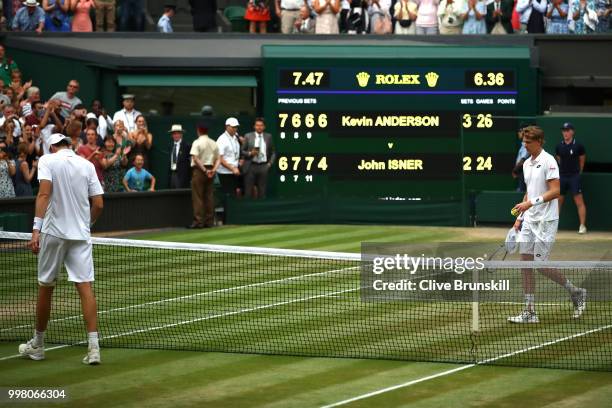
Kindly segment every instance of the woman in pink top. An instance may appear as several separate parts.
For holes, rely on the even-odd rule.
[[[438,34],[438,21],[437,12],[439,0],[417,0],[418,5],[418,9],[416,23],[416,35],[423,35]]]
[[[91,7],[96,8],[95,0],[72,0],[71,8],[74,13],[72,24],[72,32],[92,32],[93,30],[92,22],[90,18],[90,12]]]

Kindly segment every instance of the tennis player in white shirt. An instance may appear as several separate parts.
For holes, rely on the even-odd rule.
[[[69,281],[74,282],[80,297],[88,335],[88,353],[83,359],[83,363],[93,365],[101,363],[98,339],[96,302],[92,286],[94,279],[94,270],[90,232],[90,227],[101,214],[103,207],[103,191],[92,163],[74,153],[71,149],[71,139],[57,132],[48,138],[52,154],[42,156],[39,161],[38,174],[40,186],[37,198],[32,236],[30,246],[33,252],[38,255],[38,278],[39,286],[34,337],[26,343],[19,346],[19,353],[34,360],[44,360],[44,335],[50,315],[52,295],[62,264],[66,267]]]
[[[557,199],[560,194],[559,170],[558,165],[554,157],[543,150],[544,138],[544,131],[539,126],[528,126],[523,131],[523,141],[530,156],[523,164],[523,170],[527,191],[522,202],[513,207],[520,213],[513,227],[520,231],[518,236],[519,250],[523,261],[547,261],[556,237],[559,216]],[[573,318],[580,318],[586,306],[586,289],[576,287],[559,270],[552,268],[537,268],[540,273],[567,289],[574,307]],[[517,316],[509,317],[508,321],[514,323],[539,323],[535,308],[535,278],[533,269],[526,268],[522,270],[525,301],[525,309]]]

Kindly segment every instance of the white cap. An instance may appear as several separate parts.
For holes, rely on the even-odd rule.
[[[35,0],[25,0],[24,3],[25,6],[33,7],[35,6],[39,6],[39,3]]]
[[[86,116],[86,120],[93,119],[98,120],[98,119],[95,113],[91,112],[88,112]]]
[[[506,237],[505,244],[506,249],[508,253],[513,254],[517,251],[518,247],[517,240],[517,232],[513,226],[508,232]]]
[[[228,117],[225,123],[226,126],[238,127],[239,125],[239,123],[237,119],[233,117]]]
[[[72,143],[71,138],[60,133],[54,133],[49,137],[48,141],[49,145],[53,145],[65,140],[70,143]]]
[[[130,99],[135,99],[135,95],[133,94],[122,94],[122,98],[123,100]]]

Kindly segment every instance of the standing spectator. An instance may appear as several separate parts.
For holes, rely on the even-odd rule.
[[[347,30],[348,34],[366,34],[369,24],[369,17],[367,12],[366,12],[369,6],[367,0],[350,0],[350,8],[348,16],[347,25]]]
[[[516,191],[521,192],[525,192],[527,187],[524,179],[523,166],[524,162],[530,157],[530,155],[525,146],[523,139],[525,125],[518,130],[517,134],[521,144],[515,160],[515,166],[512,172],[512,177],[518,180],[517,188]]]
[[[59,100],[61,105],[61,115],[64,119],[68,118],[77,105],[81,105],[82,102],[76,95],[79,89],[79,82],[73,79],[69,81],[65,92],[61,91],[54,94],[49,100]]]
[[[340,11],[340,0],[314,0],[313,6],[314,10],[317,14],[315,29],[315,34],[339,34],[339,29],[337,16]],[[293,24],[296,19],[292,19]]]
[[[286,34],[291,33],[295,23],[295,20],[299,17],[299,13],[301,8],[304,4],[303,0],[275,0],[275,10],[277,15],[281,21],[281,33]],[[330,0],[323,0],[325,5],[329,3]],[[315,13],[317,6],[315,3]]]
[[[109,134],[109,129],[112,133],[113,126],[113,122],[111,117],[109,116],[99,100],[95,100],[92,102],[91,113],[94,114],[98,121],[98,133],[104,140]]]
[[[147,182],[151,182],[148,191],[155,191],[155,186],[156,180],[154,176],[150,174],[147,170],[143,168],[144,160],[143,155],[136,155],[133,164],[134,165],[125,175],[122,181],[124,187],[127,192],[132,192],[145,191]]]
[[[512,10],[512,0],[495,0],[488,4],[486,18],[487,32],[491,34],[509,34],[513,33],[513,30],[511,22]]]
[[[418,8],[417,4],[411,0],[398,0],[394,6],[394,18],[396,19],[395,28],[395,34],[400,35],[412,35],[416,34],[416,26],[415,22],[417,18]]]
[[[15,15],[12,24],[13,31],[31,32],[42,33],[45,21],[45,15],[44,11],[36,0],[25,0],[24,5],[25,7],[20,8]]]
[[[485,21],[486,11],[486,4],[484,0],[468,0],[467,9],[463,16],[464,23],[462,33],[465,34],[486,34],[487,30]]]
[[[595,8],[596,14],[597,12],[598,22],[596,28],[596,33],[608,33],[611,29],[610,25],[612,21],[609,16],[612,14],[612,0],[596,0]]]
[[[303,6],[300,10],[300,15],[295,21],[294,29],[292,33],[297,34],[313,34],[315,30],[315,21],[312,17],[309,10],[307,6]]]
[[[82,122],[78,120],[67,120],[63,131],[66,136],[70,137],[72,142],[71,149],[76,153],[79,149],[84,143],[80,136],[82,128]]]
[[[127,130],[126,130],[122,120],[118,120],[114,125],[115,129],[114,132],[113,137],[118,145],[123,150],[123,154],[128,155],[132,145],[133,144],[129,138]]]
[[[20,111],[22,116],[27,120],[29,116],[36,117],[35,113],[33,109],[34,104],[38,101],[40,101],[40,88],[33,86],[28,87],[25,93],[26,98],[20,102]]]
[[[121,4],[119,16],[119,31],[144,31],[144,0],[123,0]]]
[[[568,21],[567,16],[569,7],[567,3],[563,2],[563,0],[552,0],[548,7],[547,15],[546,15],[549,20],[546,29],[547,34],[568,34]]]
[[[439,5],[437,14],[439,19],[439,28],[440,34],[453,35],[461,34],[463,26],[463,15],[465,7],[465,2],[462,0],[441,0]]]
[[[87,143],[80,146],[77,150],[77,154],[82,157],[89,161],[94,165],[97,177],[102,185],[104,179],[103,174],[104,167],[103,165],[104,155],[97,143],[98,135],[94,129],[87,129],[86,134]]]
[[[215,32],[217,27],[216,22],[216,17],[217,5],[216,0],[189,0],[193,22],[193,29],[197,32]]]
[[[7,57],[5,53],[5,49],[3,45],[0,44],[0,80],[2,80],[5,85],[11,83],[11,76],[12,72],[19,69],[17,64],[11,57]]]
[[[520,20],[520,16],[516,9],[519,0],[514,0],[511,22],[513,28],[513,32],[517,32],[520,31],[521,25]]]
[[[149,152],[152,146],[153,140],[153,135],[148,130],[146,121],[143,115],[139,115],[136,119],[136,130],[129,133],[129,138],[132,143],[132,152],[129,158],[132,162],[137,154],[142,155],[144,160],[144,168],[149,170]]]
[[[32,186],[31,184],[34,178],[34,176],[37,170],[37,160],[33,160],[31,169],[27,159],[29,146],[25,143],[20,143],[18,146],[18,158],[16,162],[15,187],[15,196],[20,197],[26,197],[33,196]]]
[[[70,32],[71,30],[70,19],[69,12],[71,8],[71,0],[42,0],[42,7],[46,13],[45,18],[45,23],[44,27],[45,31],[54,32]]]
[[[222,190],[225,196],[240,196],[240,192],[239,177],[241,173],[239,169],[240,147],[240,143],[237,136],[239,124],[237,118],[229,117],[225,123],[225,132],[219,136],[217,143],[219,151],[221,165],[218,169],[219,180],[221,184]]]
[[[98,129],[99,128],[98,124],[98,120],[94,114],[90,112],[86,115],[85,120],[85,128],[81,134],[81,138],[86,144],[86,136],[87,130],[94,130],[97,135],[97,144],[100,148],[104,148],[104,138],[99,134]]]
[[[256,198],[264,198],[266,194],[268,172],[275,160],[275,150],[272,137],[269,133],[265,133],[265,123],[263,118],[260,117],[255,119],[254,126],[254,132],[247,133],[245,136],[245,142],[242,147],[242,155],[245,159],[242,169],[243,170],[245,186],[245,196]],[[257,191],[253,188],[256,187]]]
[[[545,32],[544,14],[546,13],[547,5],[547,0],[518,0],[516,10],[520,15],[521,28],[520,32],[534,34]]]
[[[0,147],[0,199],[5,198],[11,198],[15,197],[15,193],[14,188],[12,181],[12,177],[16,174],[16,168],[14,160],[10,160],[6,147]]]
[[[586,154],[584,146],[575,139],[575,131],[574,127],[571,123],[567,122],[561,127],[563,139],[557,146],[555,152],[556,157],[560,170],[560,185],[559,208],[559,214],[561,211],[561,207],[568,191],[572,193],[577,208],[580,224],[578,234],[584,234],[587,232],[586,223],[586,208],[583,197],[581,183],[581,175],[583,171],[586,160]]]
[[[172,140],[170,147],[170,189],[188,188],[190,183],[191,174],[191,163],[190,154],[191,146],[183,140],[184,131],[181,124],[176,124],[171,127],[169,133],[171,134]]]
[[[596,16],[594,0],[570,0],[568,19],[569,20],[568,27],[569,31],[571,31],[575,34],[589,34],[593,32],[595,28],[595,22],[589,17]]]
[[[191,183],[192,191],[193,221],[189,228],[201,228],[212,227],[214,224],[214,177],[220,164],[220,160],[219,149],[217,143],[208,137],[208,131],[205,124],[201,123],[197,127],[198,138],[193,143],[190,150],[192,175]]]
[[[368,13],[370,17],[371,27],[371,32],[374,34],[390,34],[392,31],[392,22],[390,14],[391,0],[371,0],[368,10]]]
[[[123,94],[122,99],[123,109],[116,112],[113,116],[113,124],[115,124],[118,120],[122,120],[128,132],[136,131],[136,118],[142,114],[134,108],[135,102],[135,96],[132,94]]]
[[[104,159],[102,162],[104,169],[103,173],[104,177],[104,192],[119,192],[124,191],[123,183],[122,182],[128,162],[127,155],[123,154],[122,146],[118,146],[115,140],[112,136],[106,136],[104,143],[104,152],[103,150]]]
[[[176,9],[176,4],[164,4],[164,11],[157,23],[157,31],[163,33],[173,33],[173,29],[171,21],[172,17],[174,17]]]
[[[249,0],[247,6],[245,14],[245,19],[249,21],[249,33],[256,33],[259,27],[259,33],[265,34],[267,31],[267,22],[271,20],[269,8],[266,0]]]
[[[95,0],[73,0],[71,8],[74,14],[72,25],[72,32],[93,32],[93,27],[90,15],[90,10],[97,7]]]
[[[97,0],[96,3],[97,5],[95,14],[96,18],[96,31],[99,32],[107,31],[108,32],[115,32],[115,22],[116,0]]]
[[[421,35],[429,35],[438,34],[438,23],[437,12],[439,0],[420,0],[417,14],[416,25],[416,34]]]

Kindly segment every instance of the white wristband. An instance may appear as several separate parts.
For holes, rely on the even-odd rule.
[[[543,196],[539,196],[537,197],[530,200],[530,201],[533,206],[536,206],[544,203],[544,199]]]
[[[33,221],[33,230],[37,230],[40,231],[42,227],[43,223],[43,218],[37,217],[35,217]]]

